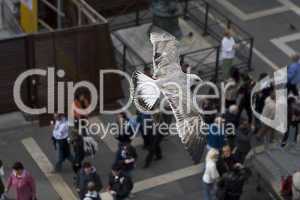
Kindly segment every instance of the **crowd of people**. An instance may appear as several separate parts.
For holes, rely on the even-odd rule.
[[[222,43],[222,57],[224,72],[223,80],[231,85],[226,92],[225,97],[225,105],[226,109],[225,113],[212,116],[205,117],[206,123],[216,125],[208,130],[212,132],[218,132],[221,134],[208,134],[207,139],[207,152],[205,162],[205,171],[202,179],[203,185],[203,200],[239,200],[243,192],[243,185],[248,178],[251,172],[243,165],[245,157],[251,148],[251,141],[261,144],[263,138],[265,143],[275,142],[275,136],[276,130],[272,127],[263,123],[256,117],[254,117],[253,110],[264,117],[272,120],[275,118],[276,106],[276,90],[286,88],[287,90],[287,130],[282,138],[277,138],[277,142],[281,143],[281,147],[285,147],[290,136],[294,142],[297,142],[298,130],[298,126],[300,121],[299,98],[298,89],[300,82],[300,54],[292,55],[291,62],[287,67],[287,84],[283,86],[281,85],[276,85],[272,78],[267,79],[268,74],[262,72],[256,82],[248,73],[241,73],[238,69],[233,67],[233,63],[235,58],[235,51],[240,47],[235,42],[233,37],[230,31],[226,31]],[[299,177],[299,171],[293,177],[294,184],[291,184],[290,191],[294,192],[293,199],[298,199]],[[230,123],[234,125],[234,134],[223,134],[221,123]],[[221,108],[218,102],[211,101],[206,103],[210,109]],[[261,90],[255,93],[252,100],[251,93],[253,88],[258,81],[261,86]],[[253,103],[251,106],[251,99]]]
[[[205,158],[205,170],[202,178],[203,200],[239,200],[243,192],[243,186],[250,175],[250,171],[243,165],[246,156],[251,148],[250,140],[254,138],[258,143],[262,140],[271,140],[275,132],[273,128],[260,122],[253,114],[252,107],[253,106],[256,112],[267,118],[271,119],[275,118],[276,92],[277,87],[270,79],[263,81],[269,75],[263,72],[256,81],[247,73],[243,73],[234,67],[235,51],[240,47],[236,43],[230,31],[226,31],[223,38],[221,55],[223,63],[225,83],[232,85],[226,90],[225,101],[225,112],[203,116],[203,120],[209,127],[206,137],[207,145],[207,152]],[[94,157],[98,149],[98,141],[84,130],[79,130],[80,124],[85,122],[80,119],[89,119],[88,115],[80,114],[74,109],[75,126],[71,128],[65,115],[61,114],[54,115],[55,119],[52,137],[54,149],[57,153],[57,160],[53,173],[61,173],[65,160],[69,161],[74,173],[76,190],[80,200],[101,200],[100,191],[106,191],[111,194],[114,200],[124,200],[132,196],[132,192],[134,185],[134,172],[136,168],[137,159],[141,159],[132,143],[136,128],[143,139],[143,149],[147,152],[144,157],[144,169],[148,169],[154,160],[161,160],[163,156],[161,144],[167,134],[166,130],[155,130],[155,123],[162,123],[171,124],[174,120],[171,114],[161,113],[152,115],[137,111],[136,117],[130,117],[123,113],[116,114],[116,121],[119,125],[119,134],[114,137],[118,142],[118,149],[108,177],[107,187],[104,186],[95,166],[91,162],[85,161],[87,157]],[[298,127],[300,118],[298,86],[300,82],[300,57],[298,53],[292,57],[292,62],[287,67],[288,77],[287,89],[288,93],[288,128],[281,142],[282,148],[286,145],[289,137],[293,131],[293,141],[297,141]],[[16,189],[17,200],[36,200],[36,184],[34,179],[21,162],[16,162],[12,168],[12,172],[7,181],[4,180],[3,164],[0,160],[0,200],[4,199],[8,191],[12,188]],[[84,93],[76,93],[73,105],[84,110],[89,104],[89,97]],[[205,99],[202,106],[204,110],[221,110],[220,101]],[[263,89],[254,94],[253,105],[251,103],[251,92],[257,81],[263,84]],[[223,134],[227,124],[231,124],[233,128],[231,134]],[[146,67],[145,73],[151,77],[151,71]],[[298,184],[299,175],[296,173],[294,182]],[[188,66],[183,64],[184,72]]]

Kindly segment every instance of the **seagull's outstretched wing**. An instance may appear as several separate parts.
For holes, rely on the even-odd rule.
[[[162,33],[154,32],[150,34],[150,39],[153,46],[153,72],[154,70],[153,76],[157,79],[163,78],[168,75],[173,74],[177,72],[181,72],[179,52],[178,51],[178,43],[175,37],[170,34],[166,32],[160,32]]]
[[[194,163],[199,163],[205,150],[206,142],[206,136],[202,134],[201,129],[202,118],[201,118],[200,114],[192,114],[188,109],[188,105],[190,101],[184,94],[181,98],[177,94],[171,93],[166,92],[168,91],[163,91],[163,94],[167,97],[173,112],[175,116],[176,120],[177,131],[182,143],[184,144],[186,149],[192,157]]]
[[[133,82],[133,86],[131,89],[131,93],[136,106],[140,111],[144,111],[151,110],[154,106],[160,96],[160,90],[156,84],[158,82],[162,79],[177,72],[178,73],[183,73],[180,66],[178,49],[177,47],[178,43],[175,37],[170,34],[166,32],[162,31],[161,33],[157,32],[151,33],[150,38],[153,45],[153,67],[154,71],[153,75],[153,79],[140,72],[134,72],[132,78]]]

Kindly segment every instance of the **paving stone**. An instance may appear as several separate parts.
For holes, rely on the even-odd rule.
[[[250,14],[254,12],[262,11],[278,7],[282,6],[282,4],[275,0],[237,0],[229,0],[230,4],[231,3],[242,11],[248,14]]]

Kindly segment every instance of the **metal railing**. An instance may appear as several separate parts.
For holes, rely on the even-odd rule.
[[[252,59],[254,39],[251,35],[244,30],[225,15],[205,0],[180,0],[179,5],[181,12],[181,16],[194,24],[201,29],[204,36],[208,35],[214,39],[217,44],[216,46],[206,49],[202,49],[182,55],[181,54],[182,59],[192,67],[194,72],[198,72],[203,77],[217,81],[219,81],[222,73],[220,58],[221,53],[221,40],[226,29],[230,28],[234,33],[234,37],[239,47],[236,52],[236,58],[233,67],[236,67],[242,70],[251,70]],[[128,14],[114,17],[108,19],[112,31],[128,28],[147,23],[152,22],[152,14],[151,7],[144,9],[140,9]],[[137,68],[145,66],[153,65],[150,63],[145,63],[142,58],[139,58],[138,53],[128,45],[119,40],[119,41],[123,45],[121,53],[122,57],[119,62],[123,69],[127,70],[129,66]],[[129,64],[130,60],[135,61]]]
[[[72,0],[75,5],[77,6],[78,10],[78,25],[81,25],[82,21],[82,14],[84,14],[86,16],[90,23],[107,23],[107,19],[105,18],[101,15],[84,0]]]
[[[218,67],[219,63],[217,62],[219,57],[220,47],[216,45],[216,47],[201,49],[186,53],[180,55],[180,60],[184,63],[188,63],[189,67],[191,68],[191,72],[198,74],[204,79],[209,80],[218,80],[222,72]],[[113,39],[115,46],[115,53],[118,62],[124,71],[131,73],[136,70],[142,70],[146,67],[152,67],[152,62],[145,62],[143,58],[138,54],[138,52],[125,42],[122,38],[117,35],[119,34],[113,34]]]
[[[188,8],[184,15],[184,16],[189,18],[194,23],[201,27],[203,31],[202,35],[209,35],[213,38],[220,43],[223,37],[223,35],[226,29],[230,29],[234,33],[234,37],[239,47],[236,52],[237,63],[234,65],[238,67],[241,66],[246,66],[250,71],[251,68],[253,52],[254,38],[247,32],[238,25],[232,22],[232,20],[205,0],[198,0],[194,1],[186,0],[185,4],[186,3]]]

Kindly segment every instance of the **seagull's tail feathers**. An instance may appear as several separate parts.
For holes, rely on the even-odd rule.
[[[133,83],[133,87],[131,90],[131,95],[135,104],[136,107],[141,111],[148,111],[152,109],[159,98],[160,96],[160,90],[155,80],[144,74],[138,71],[134,72],[132,77]]]

